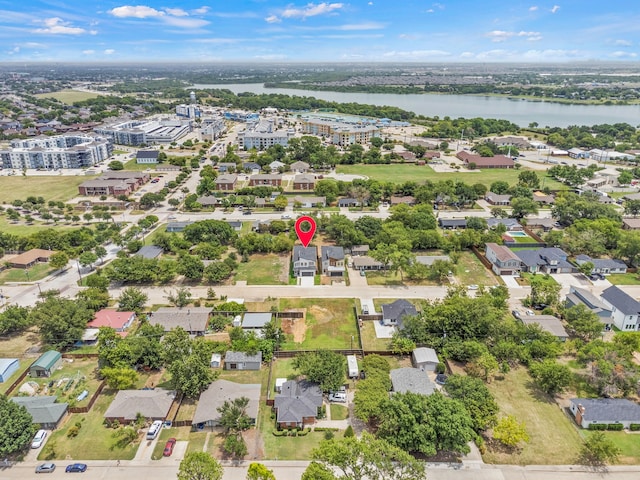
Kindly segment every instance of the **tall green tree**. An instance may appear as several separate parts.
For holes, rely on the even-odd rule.
[[[33,422],[33,418],[28,412],[25,407],[14,402],[4,395],[0,395],[0,456],[6,457],[24,449],[28,446],[36,431],[36,426]]]
[[[562,391],[569,386],[572,378],[571,370],[567,366],[562,365],[551,359],[548,359],[541,362],[535,362],[530,365],[531,374],[539,388],[550,395],[554,395]]]
[[[184,458],[181,462],[177,476],[178,480],[221,480],[223,475],[223,469],[218,461],[206,452],[191,452],[186,454]]]
[[[272,470],[268,469],[265,465],[260,463],[252,462],[248,468],[247,476],[247,480],[277,480]]]
[[[310,381],[319,383],[320,387],[323,391],[336,390],[344,384],[346,371],[346,361],[343,355],[327,350],[319,350],[319,351],[301,354],[295,357],[292,365],[303,375]]]
[[[473,426],[476,431],[485,430],[496,424],[497,419],[497,414],[499,409],[495,399],[485,384],[481,379],[462,375],[452,375],[448,377],[444,387],[451,398],[462,401],[470,415],[473,422]]]
[[[608,438],[604,432],[597,431],[590,434],[580,451],[580,462],[583,464],[600,467],[608,463],[617,463],[621,450]]]
[[[38,326],[41,338],[44,343],[55,349],[66,349],[81,339],[87,324],[93,317],[93,312],[89,310],[83,301],[72,300],[52,295],[38,302],[29,315],[29,322]]]
[[[69,261],[68,255],[64,252],[57,252],[52,255],[49,260],[50,267],[56,270],[60,270],[66,267]]]
[[[519,422],[514,415],[508,415],[500,419],[493,430],[493,437],[501,443],[506,446],[513,448],[524,442],[529,442],[529,435],[527,434],[524,422]]]
[[[128,287],[123,290],[118,300],[118,309],[121,311],[134,311],[137,315],[141,314],[145,307],[148,297],[143,291],[135,287]]]

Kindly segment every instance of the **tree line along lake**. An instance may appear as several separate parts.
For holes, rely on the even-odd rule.
[[[522,127],[526,127],[533,122],[537,122],[540,127],[566,127],[572,125],[586,125],[628,123],[633,126],[640,124],[640,105],[592,105],[570,104],[478,95],[359,93],[316,91],[296,89],[266,88],[261,82],[252,84],[194,84],[189,89],[227,89],[236,94],[247,92],[258,94],[281,94],[285,95],[314,97],[322,100],[340,103],[356,103],[380,106],[393,106],[428,117],[473,118],[478,117],[508,120]]]

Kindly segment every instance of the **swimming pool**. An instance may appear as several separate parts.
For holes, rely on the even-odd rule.
[[[507,231],[506,234],[507,235],[511,237],[528,237],[527,233],[526,233],[522,231]]]

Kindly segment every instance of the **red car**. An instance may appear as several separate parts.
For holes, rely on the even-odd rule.
[[[175,438],[169,438],[166,444],[163,452],[163,456],[167,457],[172,455],[176,440]]]

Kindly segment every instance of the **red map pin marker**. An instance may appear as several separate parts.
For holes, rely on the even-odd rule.
[[[315,233],[316,229],[316,223],[314,219],[308,216],[300,216],[296,221],[295,226],[295,230],[298,237],[301,242],[305,248],[309,245]],[[303,230],[302,225],[305,223],[309,223],[308,230]]]

